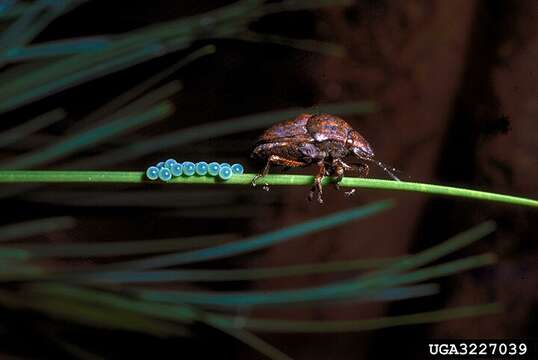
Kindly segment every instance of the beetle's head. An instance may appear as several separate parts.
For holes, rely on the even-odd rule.
[[[351,130],[348,135],[346,142],[348,149],[354,153],[358,158],[365,159],[371,159],[375,156],[372,148],[369,144],[360,133],[354,130]]]
[[[386,165],[379,161],[374,159],[374,153],[372,148],[366,140],[360,134],[360,133],[354,130],[351,130],[348,135],[346,142],[348,149],[357,157],[362,160],[372,162],[381,168],[391,177],[397,181],[401,181],[391,172],[397,170],[393,168],[389,169]]]

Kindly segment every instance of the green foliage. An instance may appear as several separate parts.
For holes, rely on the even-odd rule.
[[[123,133],[134,128],[146,125],[156,121],[161,120],[171,115],[173,111],[173,106],[169,103],[163,103],[150,108],[135,115],[128,115],[114,119],[102,125],[75,135],[66,138],[44,149],[40,149],[19,157],[1,165],[4,168],[17,168],[22,169],[45,164],[77,151],[84,149],[105,140]]]
[[[39,59],[46,57],[47,61],[34,67],[32,71],[25,74],[15,68],[0,76],[0,112],[9,111],[42,98],[75,86],[162,56],[170,53],[190,48],[195,40],[226,38],[242,38],[247,31],[249,23],[265,15],[279,10],[273,6],[264,4],[263,0],[241,0],[228,6],[206,13],[150,26],[123,34],[95,39],[81,39],[29,47],[24,46],[51,21],[79,2],[68,2],[70,6],[64,6],[63,1],[51,6],[49,1],[36,1],[33,5],[26,7],[2,35],[0,39],[0,50],[4,49],[3,62],[26,59]],[[284,6],[280,11],[334,5],[332,1],[318,1],[315,6],[303,1],[290,1],[288,9]],[[294,46],[294,42],[288,39],[285,44]],[[322,51],[330,45],[320,46]],[[310,43],[308,49],[316,50]],[[18,81],[9,82],[14,76]],[[305,46],[298,42],[300,48]]]
[[[66,115],[64,111],[60,109],[58,109],[44,114],[32,120],[28,121],[9,130],[4,131],[0,135],[0,147],[5,147],[13,144],[40,130],[49,126],[59,121],[64,119]]]
[[[495,228],[493,223],[487,222],[455,236],[436,246],[416,254],[377,263],[376,270],[342,281],[333,282],[318,287],[280,291],[213,293],[198,291],[156,290],[151,285],[152,270],[142,271],[138,269],[167,266],[231,256],[273,245],[284,240],[337,226],[386,210],[391,202],[380,202],[319,218],[255,237],[182,253],[147,258],[131,262],[114,262],[102,265],[96,264],[73,269],[72,265],[50,267],[32,260],[36,256],[67,256],[94,257],[145,254],[173,251],[175,242],[180,249],[186,239],[169,240],[164,244],[150,240],[136,243],[135,251],[126,243],[92,244],[97,251],[84,252],[91,244],[66,245],[58,249],[52,244],[42,244],[37,252],[35,245],[27,245],[27,256],[10,258],[1,265],[0,281],[20,283],[18,292],[0,291],[0,305],[13,309],[27,309],[45,313],[53,317],[96,327],[142,332],[158,336],[182,336],[189,333],[185,326],[194,322],[202,322],[237,338],[273,359],[288,358],[285,354],[253,335],[251,331],[268,332],[331,332],[361,331],[386,327],[425,323],[471,316],[481,316],[498,312],[500,308],[495,304],[461,307],[430,312],[381,318],[343,321],[295,321],[284,319],[263,319],[212,312],[214,307],[232,311],[242,307],[248,309],[255,307],[297,303],[308,304],[346,301],[389,301],[431,295],[439,291],[436,285],[422,282],[495,263],[495,256],[488,254],[473,256],[428,267],[421,267],[463,248],[491,233]],[[24,245],[4,243],[0,252],[23,251]],[[330,271],[350,271],[347,263],[334,262]],[[142,285],[129,286],[129,281],[115,281],[126,274],[136,277],[134,283],[147,283]],[[197,281],[188,277],[181,279],[160,278],[160,282]],[[319,270],[312,264],[301,269],[303,274],[314,273]],[[223,270],[199,270],[211,276],[212,271],[218,276]],[[290,276],[288,269],[279,273],[270,276]],[[124,283],[121,287],[108,287],[112,283]]]
[[[75,225],[75,219],[71,217],[56,217],[54,218],[50,218],[37,220],[33,220],[25,222],[0,227],[0,242],[4,242],[11,241],[23,238],[31,237],[36,235],[45,234],[49,232],[60,231],[68,229]]]
[[[295,331],[316,332],[327,326],[330,331],[351,331],[436,321],[443,319],[482,315],[499,311],[496,305],[457,308],[434,312],[367,320],[339,322],[301,322],[286,320],[245,318],[213,313],[204,307],[230,308],[233,312],[236,308],[296,303],[323,303],[329,301],[385,301],[431,295],[439,291],[435,285],[420,282],[491,264],[496,260],[494,256],[486,254],[419,269],[422,266],[462,248],[492,232],[495,226],[491,223],[485,223],[458,235],[439,245],[415,255],[378,262],[375,271],[340,282],[330,283],[319,287],[293,290],[238,293],[206,293],[198,291],[156,290],[146,286],[128,287],[128,296],[123,288],[108,288],[107,283],[122,283],[151,283],[152,271],[139,271],[150,268],[170,266],[231,256],[273,245],[279,242],[336,226],[367,216],[373,215],[390,207],[391,203],[385,201],[333,214],[248,239],[213,245],[203,249],[145,258],[141,260],[83,267],[74,271],[70,265],[66,272],[56,266],[52,268],[32,262],[33,258],[50,257],[112,257],[137,254],[150,255],[155,252],[166,252],[194,245],[182,239],[159,241],[154,240],[125,243],[54,245],[11,244],[7,242],[0,248],[5,260],[0,275],[0,281],[18,282],[22,285],[18,292],[3,292],[0,297],[0,305],[16,309],[22,308],[46,313],[51,316],[92,326],[149,333],[158,336],[182,335],[187,331],[183,326],[194,321],[203,322],[238,338],[274,359],[285,358],[284,354],[254,336],[250,331]],[[182,279],[161,277],[158,281],[197,281],[197,277],[188,277],[189,271],[185,271]],[[331,265],[330,271],[350,271],[349,264],[336,262]],[[32,235],[32,227],[19,227],[17,231],[3,231],[11,234]],[[199,270],[215,281],[224,270]],[[273,269],[271,276],[297,275],[287,269]],[[307,274],[319,271],[316,264],[302,267],[300,273]],[[51,232],[59,229],[60,221],[51,221]],[[107,286],[101,290],[94,290],[88,286]],[[127,275],[132,277],[126,281],[120,280]],[[4,240],[15,240],[13,235]]]

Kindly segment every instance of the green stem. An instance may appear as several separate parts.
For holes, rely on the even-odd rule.
[[[345,177],[339,184],[343,187],[349,187],[416,192],[481,200],[531,207],[538,207],[538,200],[508,195],[454,187],[421,183],[362,178]],[[151,181],[146,179],[143,172],[95,171],[43,171],[39,170],[29,171],[6,170],[0,172],[0,183],[117,183],[145,183],[164,184],[160,181]],[[214,184],[229,185],[250,185],[254,174],[234,175],[230,180],[224,181],[214,177],[204,176],[178,177],[171,180],[168,184],[195,184],[210,185]],[[301,175],[270,175],[258,180],[258,184],[311,186],[313,182],[313,176]],[[333,180],[325,178],[322,184],[327,185]]]

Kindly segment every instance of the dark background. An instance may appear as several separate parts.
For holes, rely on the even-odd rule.
[[[342,59],[271,44],[223,40],[196,43],[194,48],[210,43],[217,45],[217,53],[199,60],[173,75],[184,83],[184,90],[173,98],[177,115],[152,127],[138,130],[130,140],[198,124],[288,107],[313,107],[321,103],[356,100],[373,100],[381,110],[371,115],[345,118],[370,141],[379,159],[400,169],[404,180],[448,184],[537,198],[538,144],[536,140],[538,112],[538,3],[532,0],[508,1],[493,0],[409,1],[356,0],[352,6],[271,15],[251,25],[254,30],[298,38],[313,38],[343,45],[348,54]],[[323,207],[306,201],[307,189],[294,187],[274,188],[268,193],[238,188],[229,216],[215,215],[211,207],[184,208],[175,212],[174,201],[181,202],[181,193],[172,193],[162,200],[166,206],[79,206],[49,202],[61,188],[50,187],[1,202],[11,210],[3,216],[3,224],[50,215],[75,215],[79,223],[74,231],[50,235],[47,241],[125,240],[176,236],[179,228],[183,235],[214,232],[230,232],[246,235],[267,231],[377,199],[396,198],[398,206],[386,214],[288,242],[261,252],[212,264],[217,268],[285,265],[362,258],[395,256],[427,248],[488,218],[497,221],[498,231],[464,252],[492,251],[501,257],[497,265],[443,279],[441,295],[420,300],[368,304],[265,310],[258,315],[321,320],[352,319],[425,311],[451,306],[499,301],[505,305],[504,314],[425,325],[340,335],[261,335],[269,342],[296,359],[347,359],[421,356],[420,342],[429,338],[536,338],[538,333],[538,254],[536,244],[536,211],[518,207],[419,195],[360,190],[351,200],[328,188]],[[206,11],[229,1],[188,1],[91,1],[53,23],[36,41],[121,32],[158,22]],[[250,359],[262,356],[227,336],[201,326],[194,329],[194,339],[159,339],[127,333],[109,332],[70,325],[73,338],[110,358],[129,356],[161,356],[167,353],[188,358]],[[47,136],[62,136],[81,116],[178,59],[177,53],[75,88],[8,114],[6,124],[15,117],[29,118],[60,105],[68,111],[69,119],[51,128]],[[174,157],[194,160],[241,161],[251,173],[260,168],[248,158],[256,131],[190,144],[110,169],[140,170],[159,159]],[[54,346],[38,336],[44,324],[56,327],[35,314],[3,314],[11,326],[1,345],[31,357],[61,357]],[[280,289],[317,284],[346,275],[320,275],[296,278],[269,280],[245,284],[207,285],[212,289]],[[74,189],[89,197],[92,191],[123,192],[141,189],[110,187],[99,189]],[[27,147],[38,147],[45,139],[33,139]],[[118,145],[109,141],[99,151]],[[195,191],[225,191],[200,187]],[[46,200],[37,202],[31,197],[37,194]],[[385,176],[376,169],[373,176]]]

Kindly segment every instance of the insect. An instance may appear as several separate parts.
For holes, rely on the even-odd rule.
[[[365,162],[370,162],[379,166],[395,180],[400,181],[385,165],[374,159],[374,153],[372,148],[363,136],[355,130],[343,119],[333,115],[327,114],[314,115],[310,114],[301,114],[294,119],[281,122],[274,125],[268,129],[261,135],[256,144],[251,156],[266,162],[265,166],[260,174],[256,175],[252,181],[254,187],[258,179],[267,175],[272,165],[279,165],[287,168],[296,167],[305,167],[313,164],[317,165],[318,169],[313,186],[309,194],[309,200],[315,199],[322,205],[322,181],[325,175],[335,176],[335,186],[339,190],[339,183],[342,179],[346,170],[355,170],[362,176],[367,176],[369,168]],[[344,160],[349,154],[363,161],[356,164],[347,164]]]

